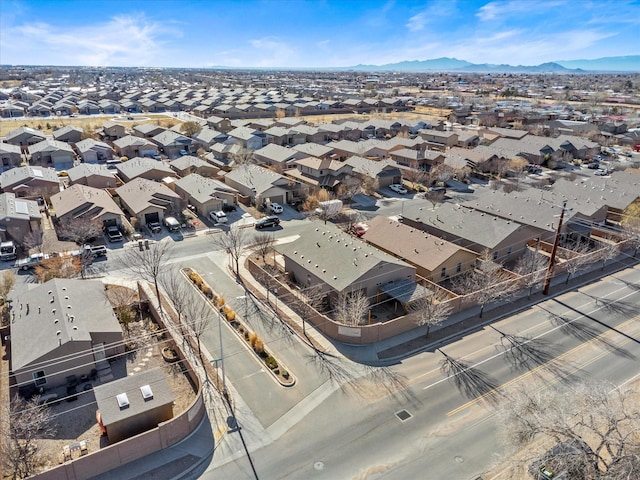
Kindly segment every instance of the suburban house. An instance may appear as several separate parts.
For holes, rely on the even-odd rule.
[[[385,160],[381,160],[377,161],[364,158],[357,156],[350,156],[344,163],[352,168],[352,174],[360,178],[361,182],[368,182],[372,181],[377,183],[377,188],[385,188],[392,184],[402,184],[402,171],[396,166]]]
[[[416,274],[435,283],[464,273],[474,268],[478,254],[460,246],[406,225],[396,220],[382,216],[378,216],[366,222],[369,230],[361,237],[368,243],[383,251],[403,260],[416,268]]]
[[[84,132],[82,128],[68,125],[53,131],[52,135],[54,140],[55,140],[67,143],[76,143],[82,141],[82,136]]]
[[[525,251],[527,242],[538,237],[539,230],[525,225],[462,206],[449,203],[440,204],[435,210],[429,201],[423,202],[413,202],[404,206],[401,218],[402,223],[463,247],[480,254],[488,251],[493,260],[504,263],[508,261],[517,259]]]
[[[431,129],[427,130],[419,130],[418,135],[426,141],[428,146],[435,150],[444,151],[458,144],[458,134],[453,132],[435,130]]]
[[[52,168],[40,167],[24,166],[5,171],[0,176],[0,188],[2,192],[9,193],[14,193],[16,197],[25,198],[38,198],[50,195],[60,191],[60,182],[56,171]]]
[[[194,206],[198,214],[206,217],[211,211],[219,211],[226,205],[233,205],[238,203],[238,192],[226,184],[217,180],[202,176],[197,173],[193,173],[173,182],[175,192],[189,204]]]
[[[69,144],[60,141],[48,139],[27,148],[31,157],[31,163],[38,163],[44,166],[51,165],[57,170],[65,170],[71,168],[74,163],[74,153],[72,148]]]
[[[23,158],[22,155],[21,147],[14,145],[0,142],[0,159],[2,170],[18,166],[22,161]]]
[[[149,140],[130,135],[127,135],[123,137],[113,141],[115,151],[118,156],[124,156],[128,158],[150,156],[158,155],[158,149],[157,145]]]
[[[80,164],[67,171],[70,185],[79,184],[85,185],[96,188],[114,188],[116,185],[116,179],[113,171],[104,165],[94,164]]]
[[[334,191],[346,178],[351,177],[352,167],[346,163],[328,159],[322,159],[314,157],[309,157],[291,162],[296,168],[285,171],[286,176],[315,187],[325,188]]]
[[[174,396],[161,368],[149,369],[94,387],[100,425],[105,430],[110,445],[155,428],[161,423],[173,419],[173,412]]]
[[[12,240],[18,244],[23,244],[25,236],[32,232],[41,231],[42,227],[41,223],[42,217],[39,207],[36,201],[18,198],[12,193],[2,193],[0,196],[0,237],[3,241]]]
[[[83,218],[98,222],[101,227],[105,227],[115,225],[122,225],[124,214],[106,190],[78,184],[76,184],[56,194],[51,196],[51,203],[55,212],[55,217],[60,224],[78,218]]]
[[[245,127],[239,127],[227,132],[228,138],[224,143],[236,144],[241,145],[246,150],[253,151],[261,148],[267,144],[266,134],[258,130]]]
[[[224,118],[217,116],[211,116],[205,119],[208,126],[223,133],[227,133],[232,129],[231,122],[228,118]]]
[[[165,216],[175,216],[180,212],[183,201],[180,196],[164,184],[142,178],[137,178],[122,186],[118,187],[115,192],[120,199],[122,208],[131,216],[138,219],[140,227],[152,222],[161,222]],[[131,224],[136,224],[132,220]]]
[[[299,193],[301,189],[301,185],[297,182],[265,168],[251,164],[245,164],[229,172],[225,173],[224,178],[225,183],[239,192],[241,196],[248,197],[256,205],[276,202],[283,204],[292,201]]]
[[[11,325],[11,369],[17,384],[30,387],[34,390],[46,391],[67,384],[70,376],[80,377],[100,368],[100,363],[125,352],[121,327],[107,298],[101,281],[56,278],[26,291],[14,298]]]
[[[207,151],[210,151],[211,147],[216,143],[222,143],[227,140],[228,136],[227,135],[216,130],[204,127],[193,138],[193,144],[195,149],[202,148]]]
[[[155,136],[167,130],[167,128],[154,123],[145,123],[143,124],[134,125],[131,129],[131,133],[135,136],[143,138],[150,139]]]
[[[292,164],[294,160],[304,158],[308,156],[302,152],[273,143],[271,143],[258,150],[254,151],[253,156],[256,161],[271,166],[276,166],[284,170],[293,166]]]
[[[180,152],[189,152],[191,148],[192,139],[186,136],[171,130],[167,130],[156,135],[150,140],[159,146],[160,151],[169,157],[174,158],[184,154]]]
[[[391,159],[399,165],[421,170],[428,170],[444,160],[444,155],[440,152],[432,150],[427,150],[423,151],[404,148],[391,152]]]
[[[122,162],[116,165],[117,175],[125,183],[131,180],[139,177],[160,182],[167,177],[175,177],[177,176],[173,169],[161,162],[148,158],[135,157],[125,162]]]
[[[91,138],[87,138],[76,143],[75,148],[78,154],[82,159],[83,162],[90,163],[105,162],[114,158],[114,151],[112,147],[106,143],[95,140]]]
[[[5,137],[5,143],[22,147],[27,147],[36,144],[45,140],[46,136],[39,131],[28,127],[20,127],[7,133]],[[26,149],[22,150],[26,152]]]
[[[528,135],[519,140],[507,138],[498,138],[491,146],[477,148],[490,150],[499,158],[509,158],[520,157],[525,159],[531,163],[542,164],[546,162],[549,168],[554,166],[548,163],[550,159],[556,162],[567,162],[574,159],[588,159],[600,152],[600,146],[595,142],[580,137],[561,135],[557,138]]]
[[[301,287],[321,286],[323,293],[327,295],[329,306],[335,305],[339,294],[350,294],[361,291],[370,299],[375,298],[381,286],[393,281],[414,280],[416,271],[415,267],[384,252],[344,232],[334,225],[312,222],[301,231],[296,241],[276,245],[275,249],[283,256],[285,272]]]
[[[327,158],[333,154],[333,147],[312,143],[303,144],[295,145],[291,148],[308,156],[320,158]]]
[[[215,177],[220,170],[219,168],[197,157],[189,155],[186,155],[174,160],[169,163],[170,168],[176,172],[179,176],[183,177],[192,173],[197,173],[205,177]]]
[[[122,125],[111,121],[107,121],[103,123],[102,134],[104,139],[111,141],[116,140],[123,137],[127,135],[125,127]]]

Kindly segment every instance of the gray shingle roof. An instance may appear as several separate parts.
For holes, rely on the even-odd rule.
[[[15,318],[11,326],[12,346],[12,368],[16,370],[23,367],[49,353],[63,344],[77,340],[91,341],[91,332],[121,332],[121,327],[104,293],[104,284],[100,281],[57,278],[37,286],[16,297],[14,302],[15,310]]]
[[[310,223],[304,230],[300,231],[300,236],[294,242],[276,245],[276,250],[310,271],[324,282],[339,292],[344,290],[382,264],[392,264],[403,267],[414,268],[406,263],[367,244],[361,240],[347,234],[331,224]]]

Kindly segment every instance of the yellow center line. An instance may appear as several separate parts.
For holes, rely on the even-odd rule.
[[[617,332],[609,329],[607,332],[579,345],[548,362],[538,366],[527,372],[504,383],[498,387],[483,394],[448,412],[446,416],[452,416],[469,407],[476,404],[489,397],[499,393],[515,383],[535,374],[539,371],[545,369],[549,363],[562,360],[597,342],[601,341],[606,337],[611,336]],[[612,352],[607,350],[585,363],[575,367],[566,375],[570,375],[608,354]],[[615,328],[619,330],[629,324],[634,322],[640,318],[640,314],[624,322]],[[554,381],[546,383],[541,389],[546,388],[558,382],[561,378],[556,378]],[[622,347],[632,340],[626,338],[622,343],[616,346],[616,348]]]

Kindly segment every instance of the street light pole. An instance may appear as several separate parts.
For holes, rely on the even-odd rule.
[[[278,289],[276,288],[274,288],[273,293],[274,293],[275,301],[275,313],[277,317],[278,315]]]
[[[560,237],[561,229],[563,222],[564,214],[566,210],[567,201],[565,200],[562,207],[562,211],[559,219],[558,226],[556,232],[548,266],[543,289],[543,294],[548,296],[549,292],[551,279],[553,275],[555,260],[556,255]]]
[[[221,370],[223,386],[223,395],[226,399],[228,398],[226,386],[226,379],[224,365],[223,340],[222,342],[222,330],[221,326],[222,322],[221,317],[222,315],[220,311],[218,311],[218,329],[220,349],[220,354]]]

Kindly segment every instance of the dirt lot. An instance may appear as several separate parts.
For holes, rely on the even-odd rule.
[[[116,117],[114,114],[107,116],[75,117],[22,117],[11,119],[3,119],[0,123],[0,136],[4,136],[9,132],[25,125],[42,131],[42,133],[47,135],[51,134],[53,130],[66,126],[75,126],[83,128],[85,131],[89,131],[101,128],[103,123]],[[116,122],[121,124],[128,128],[144,123],[152,123],[156,122],[160,125],[167,127],[174,126],[181,121],[168,115],[149,114],[143,116],[149,119],[142,121],[128,121]]]
[[[87,440],[89,454],[109,445],[106,436],[102,436],[96,421],[96,405],[93,390],[82,391],[83,383],[78,386],[78,400],[70,402],[64,401],[49,406],[57,429],[56,438],[40,440],[45,470],[59,465],[63,447],[71,443],[82,440]],[[166,344],[166,340],[159,340],[151,334],[151,321],[147,319],[133,322],[128,338],[133,339],[129,343],[130,353],[110,364],[114,379],[157,367],[162,368],[175,398],[174,415],[183,412],[195,398],[195,393],[189,380],[182,372],[178,363],[168,363],[162,358],[161,350]],[[5,355],[0,366],[0,371],[3,375],[3,380],[8,371],[8,359]]]

